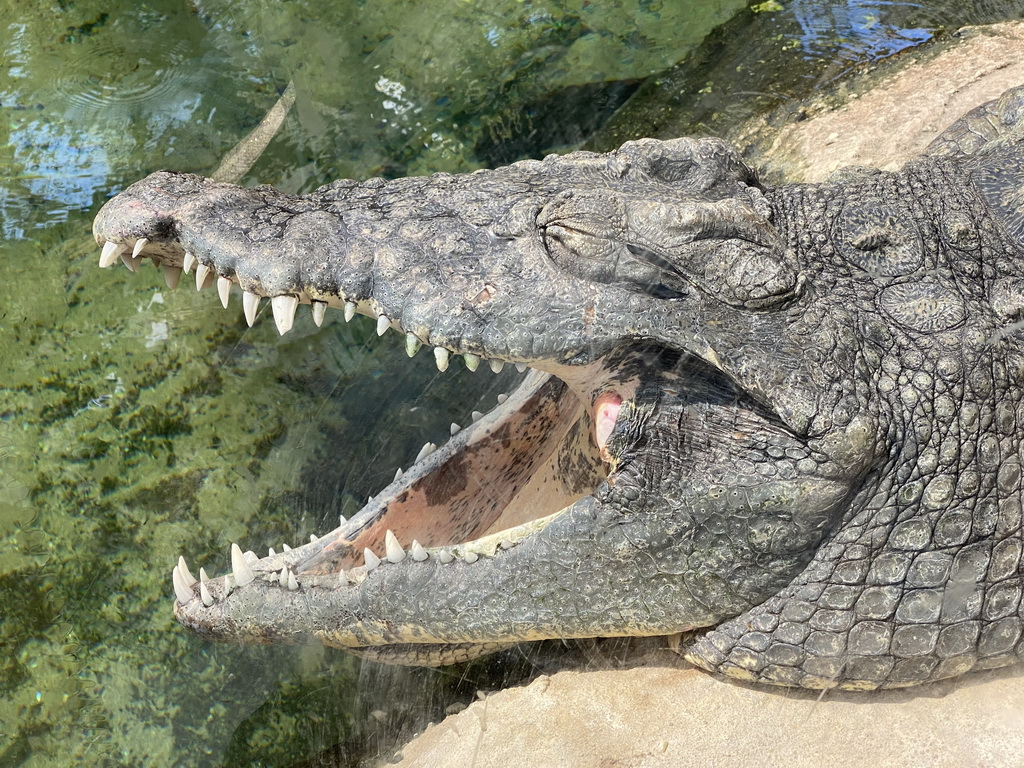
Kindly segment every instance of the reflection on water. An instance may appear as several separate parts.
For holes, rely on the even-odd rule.
[[[207,173],[257,123],[290,79],[298,86],[297,106],[250,179],[304,191],[335,177],[472,169],[488,161],[572,146],[601,124],[644,78],[680,60],[746,4],[721,0],[574,5],[558,2],[407,4],[226,2],[68,3],[37,7],[1,0],[0,239],[0,545],[0,765],[127,764],[290,764],[325,751],[337,765],[377,753],[484,682],[484,669],[393,672],[318,649],[208,646],[177,628],[170,617],[170,569],[181,551],[219,572],[231,540],[255,549],[295,542],[357,508],[419,450],[514,383],[515,373],[438,373],[424,355],[410,363],[393,339],[378,340],[370,324],[329,321],[319,330],[304,316],[283,340],[265,318],[246,329],[236,300],[222,313],[210,295],[165,290],[152,269],[100,273],[89,234],[93,210],[111,193],[160,166]],[[991,20],[992,8],[852,2],[793,2],[762,9],[751,29],[765,41],[796,27],[801,35],[779,39],[775,67],[875,59],[923,39],[938,25]]]
[[[907,26],[920,4],[878,2],[874,0],[850,0],[841,4],[826,4],[809,0],[795,0],[788,6],[802,31],[800,41],[804,50],[815,55],[837,53],[854,61],[875,60],[886,57],[930,39],[934,28],[913,28]]]

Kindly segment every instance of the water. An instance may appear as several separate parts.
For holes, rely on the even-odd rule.
[[[757,71],[758,90],[782,96],[922,41],[940,29],[1022,15],[1019,4],[800,2],[760,5],[756,14],[729,0],[587,4],[540,2],[405,4],[226,2],[71,3],[34,7],[5,0],[0,25],[0,135],[0,453],[0,765],[210,765],[351,764],[389,752],[410,730],[494,680],[495,665],[456,670],[396,672],[319,649],[242,648],[204,644],[176,626],[170,615],[170,570],[179,553],[217,573],[226,568],[229,541],[257,550],[301,540],[357,508],[418,451],[513,383],[514,373],[437,372],[426,355],[409,362],[395,339],[378,340],[369,322],[346,325],[333,317],[319,330],[304,316],[283,340],[265,317],[247,330],[237,303],[222,313],[211,294],[165,290],[155,271],[98,270],[90,230],[92,214],[109,195],[158,167],[209,173],[233,144],[253,127],[291,79],[299,92],[293,114],[247,179],[302,192],[338,176],[457,171],[576,145],[598,129],[648,77],[695,53],[676,73],[705,79],[670,111],[686,128],[744,116],[716,101],[751,84],[732,71],[754,53],[775,52]],[[617,114],[648,115],[624,128],[626,138],[656,129],[639,98]],[[542,661],[529,653],[497,661],[497,674],[513,676]]]

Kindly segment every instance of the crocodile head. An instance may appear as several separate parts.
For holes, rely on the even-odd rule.
[[[770,681],[825,686],[848,678],[863,686],[893,682],[867,664],[806,664],[808,651],[784,635],[787,605],[801,601],[822,617],[842,610],[815,602],[837,581],[862,594],[872,582],[837,576],[846,561],[866,563],[889,546],[863,520],[896,513],[893,468],[916,404],[877,386],[885,362],[920,348],[922,333],[953,333],[963,322],[963,306],[934,278],[907,280],[916,270],[936,274],[907,204],[882,195],[889,175],[865,176],[859,185],[765,189],[729,145],[715,139],[632,142],[609,154],[579,153],[464,175],[332,183],[306,196],[288,196],[267,187],[246,189],[185,174],[159,172],[125,190],[102,209],[93,227],[103,266],[152,258],[172,284],[192,272],[199,288],[216,284],[224,304],[237,283],[250,325],[262,297],[269,297],[280,333],[290,330],[298,304],[310,304],[317,324],[327,308],[374,317],[379,331],[398,330],[412,353],[428,344],[442,372],[460,354],[468,367],[514,365],[533,369],[503,403],[415,462],[355,516],[308,544],[261,558],[232,545],[232,571],[224,577],[195,579],[182,558],[174,569],[175,616],[204,636],[259,642],[318,642],[402,663],[446,663],[529,639],[676,634],[742,615],[761,648],[729,639],[690,655],[700,664]],[[943,365],[939,355],[919,355],[921,371]],[[801,658],[780,663],[788,647]],[[822,546],[845,534],[847,545]],[[904,512],[922,503],[907,496]]]

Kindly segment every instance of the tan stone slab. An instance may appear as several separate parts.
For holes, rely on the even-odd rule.
[[[895,72],[837,109],[818,112],[825,107],[810,107],[811,119],[786,125],[779,133],[760,127],[744,135],[740,141],[761,141],[758,156],[770,170],[782,170],[788,180],[821,181],[837,169],[851,165],[863,165],[890,170],[900,167],[907,159],[920,153],[940,132],[970,109],[994,98],[1011,87],[1024,84],[1024,23],[1006,23],[963,32],[965,39],[933,57],[911,53]],[[765,141],[769,133],[775,136]]]
[[[957,681],[902,691],[828,695],[819,701],[815,695],[781,689],[755,689],[732,684],[695,670],[649,667],[587,672],[563,671],[521,687],[492,694],[426,731],[403,749],[402,768],[505,768],[524,765],[540,768],[734,768],[785,766],[789,768],[913,766],[936,768],[1008,768],[1024,765],[1024,682],[1019,668],[970,676]]]

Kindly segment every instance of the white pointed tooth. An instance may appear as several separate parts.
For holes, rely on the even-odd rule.
[[[179,267],[174,267],[167,265],[162,265],[161,268],[165,284],[168,289],[172,290],[176,289],[183,270]]]
[[[441,549],[438,554],[438,559],[443,563],[449,563],[454,560],[454,556],[449,549]]]
[[[195,585],[197,581],[188,568],[186,563],[183,558],[180,556],[177,564],[179,571],[184,579],[184,583],[190,588]]]
[[[225,597],[229,595],[234,591],[236,584],[233,574],[229,573],[223,577],[224,588],[225,592]]]
[[[344,318],[346,322],[350,322],[353,318],[356,312],[356,304],[351,301],[346,301],[344,308]]]
[[[372,571],[380,565],[381,561],[379,557],[369,548],[364,548],[364,561],[367,571]]]
[[[212,269],[207,264],[199,263],[196,268],[195,273],[195,283],[197,291],[201,291],[205,286],[208,278],[212,273]]]
[[[393,479],[393,482],[398,480],[399,479],[403,476],[403,472],[402,468],[398,468]]]
[[[473,422],[477,422],[481,417],[482,419],[483,413],[479,411],[472,411],[471,416]]]
[[[417,540],[413,540],[411,547],[411,555],[413,560],[417,562],[425,561],[429,556],[425,549],[419,543]]]
[[[517,370],[517,371],[521,373],[526,371],[528,367],[528,365],[524,363],[516,363],[515,366]]]
[[[285,543],[283,543],[282,546],[282,550],[283,552],[287,552],[291,550],[291,547]]]
[[[141,252],[145,247],[148,244],[149,240],[143,237],[138,239],[135,244],[132,251],[131,258],[139,258]]]
[[[179,570],[177,565],[173,568],[172,575],[172,582],[177,601],[184,604],[189,602],[193,596],[190,588],[186,585],[185,580]]]
[[[100,268],[107,268],[113,266],[117,261],[121,254],[127,250],[127,245],[108,241],[103,245],[99,262]]]
[[[342,514],[340,515],[339,516],[339,521],[341,526],[345,525],[347,521],[347,518]]]
[[[258,562],[259,558],[252,550],[248,550],[243,553],[243,556],[248,564],[252,565],[257,562]]]
[[[499,545],[501,549],[506,550],[510,549],[514,546],[514,542],[508,539],[502,539]]]
[[[449,365],[450,354],[448,350],[442,347],[435,347],[434,352],[435,360],[438,370],[442,372],[446,371]]]
[[[255,321],[261,297],[257,294],[244,290],[242,299],[244,315],[248,326],[252,327]]]
[[[471,371],[475,372],[479,367],[481,360],[479,356],[467,353],[463,355],[466,367]]]
[[[184,255],[182,269],[187,274],[191,273],[197,262],[197,258],[193,253],[186,251]]]
[[[314,543],[319,540],[318,539],[317,535],[312,533],[311,533],[309,539],[310,543]]]
[[[406,553],[394,533],[388,528],[385,537],[386,558],[389,562],[394,563],[402,562],[406,558]]]
[[[454,422],[452,422],[450,426],[450,435],[455,436],[462,429],[460,425]]]
[[[374,496],[370,495],[367,499],[367,505],[371,504],[373,502],[374,498]]]
[[[414,464],[418,462],[435,451],[437,446],[431,442],[427,442],[420,450],[415,459]]]
[[[407,333],[406,338],[406,354],[411,358],[415,356],[422,346],[422,344],[418,338],[412,333]]]
[[[244,586],[254,581],[255,575],[239,547],[236,543],[231,543],[231,553],[232,571],[235,581],[238,586]]]
[[[123,264],[130,270],[135,273],[140,272],[141,262],[141,258],[134,258],[126,252],[123,252],[120,257]]]
[[[298,591],[299,586],[295,573],[289,570],[287,580],[287,589],[290,591]]]
[[[508,394],[502,393],[497,395],[497,402],[500,404],[504,404],[509,398]]]
[[[285,567],[279,572],[278,582],[281,587],[286,587],[288,583],[288,577],[289,571],[287,567]]]
[[[275,549],[273,547],[269,547],[268,550],[268,557],[273,557],[277,554],[276,553]]]
[[[327,306],[326,302],[314,300],[312,302],[312,315],[314,323],[317,327],[321,327],[323,323]]]
[[[218,276],[217,285],[218,294],[223,307],[226,309],[228,306],[232,283],[232,279],[222,276]]]
[[[205,583],[209,580],[203,568],[200,568],[200,593],[203,604],[207,607],[213,606],[214,600]]]
[[[298,303],[298,299],[296,296],[284,295],[272,297],[271,302],[275,322],[281,336],[287,333],[293,326],[295,314]]]
[[[473,563],[477,561],[479,557],[478,553],[469,551],[464,553],[464,558],[465,562],[469,563]]]
[[[391,320],[384,314],[380,314],[377,320],[376,332],[378,336],[382,336],[391,326]]]
[[[501,372],[504,366],[504,361],[495,359],[489,359],[489,365],[492,372],[496,374]]]

